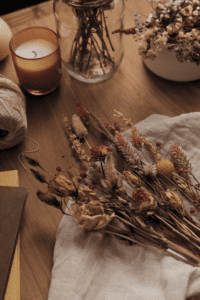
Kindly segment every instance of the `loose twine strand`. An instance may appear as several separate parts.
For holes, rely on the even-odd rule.
[[[26,169],[26,168],[24,164],[23,164],[21,160],[21,156],[25,155],[25,153],[33,153],[38,151],[39,149],[39,143],[34,140],[34,139],[27,137],[25,137],[25,138],[30,140],[34,142],[35,144],[36,142],[37,148],[33,150],[30,150],[21,152],[18,156],[18,160],[21,165],[24,169],[25,171]]]

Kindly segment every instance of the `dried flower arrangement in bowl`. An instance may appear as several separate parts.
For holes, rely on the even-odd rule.
[[[200,70],[199,66],[200,62],[200,0],[195,0],[187,1],[183,0],[177,1],[172,0],[168,1],[164,0],[156,0],[158,1],[149,0],[153,10],[148,18],[142,16],[135,12],[134,17],[135,26],[132,28],[123,30],[117,29],[112,33],[122,32],[125,34],[133,34],[135,40],[141,42],[138,47],[139,53],[142,57],[146,66],[157,75],[169,80],[180,81],[191,81],[200,79]]]
[[[123,123],[121,125],[116,121],[111,125],[106,122],[102,123],[90,110],[82,105],[78,105],[78,115],[74,115],[71,122],[65,117],[63,121],[66,128],[71,146],[80,160],[88,164],[88,172],[81,171],[73,165],[76,171],[57,169],[57,174],[53,176],[41,166],[39,162],[29,157],[25,156],[31,166],[30,170],[36,179],[47,186],[45,191],[38,190],[36,194],[39,199],[45,203],[61,210],[64,215],[73,217],[76,223],[84,230],[111,234],[124,241],[128,241],[129,245],[138,244],[151,249],[156,249],[172,256],[177,259],[195,266],[200,266],[200,227],[196,220],[190,216],[195,210],[187,212],[183,203],[183,198],[195,205],[197,210],[200,208],[200,183],[193,173],[192,165],[179,145],[172,143],[167,151],[158,140],[155,146],[127,119],[119,112],[115,110],[115,116]],[[82,146],[83,142],[88,134],[89,127],[95,128],[99,133],[105,137],[109,145],[103,144],[92,148],[86,143],[90,148],[90,156],[87,156]],[[113,152],[121,157],[125,163],[122,172],[118,171],[112,160]],[[126,138],[122,129],[123,124],[129,127],[130,139]],[[161,156],[162,151],[169,156],[169,159]],[[151,160],[147,159],[147,153]],[[48,172],[45,176],[43,172]]]

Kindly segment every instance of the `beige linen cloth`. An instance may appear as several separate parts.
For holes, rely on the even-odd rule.
[[[159,251],[150,250],[137,245],[130,246],[127,243],[107,234],[103,235],[98,232],[87,232],[80,229],[71,216],[63,216],[57,232],[54,253],[52,273],[52,277],[49,291],[48,300],[175,300],[186,300],[184,299],[200,300],[200,267],[194,267],[177,260],[170,256]],[[171,142],[180,145],[192,164],[195,176],[200,179],[200,113],[196,112],[195,113],[183,114],[174,118],[154,114],[143,121],[137,124],[137,128],[149,139],[153,142],[157,141],[161,142],[165,149],[169,149]],[[193,206],[192,203],[184,202],[188,209]],[[118,158],[117,159],[118,165],[120,165]],[[196,212],[196,217],[200,217]]]

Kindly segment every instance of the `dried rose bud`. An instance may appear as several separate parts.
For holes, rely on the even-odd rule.
[[[168,188],[165,192],[161,192],[161,198],[164,203],[169,206],[178,211],[183,215],[185,215],[185,212],[182,206],[182,199],[175,193],[169,189]]]
[[[100,160],[104,161],[105,157],[111,153],[112,153],[113,150],[108,148],[106,145],[100,145],[102,146],[97,146],[91,149],[90,152],[91,150],[91,155],[93,160]]]
[[[104,121],[104,125],[108,130],[110,126],[108,122]]]
[[[115,128],[115,130],[120,131],[121,131],[121,129],[118,122],[117,121],[113,121],[112,123]]]
[[[87,175],[86,172],[82,171],[81,170],[80,175],[83,179],[84,178],[88,176]]]
[[[193,213],[197,210],[195,208],[190,208],[190,213]]]
[[[134,203],[138,204],[142,203],[147,202],[148,198],[152,195],[146,191],[142,186],[141,188],[137,188],[137,189],[133,191],[132,196],[133,200],[134,198]]]
[[[80,205],[76,203],[71,204],[70,208],[69,206],[70,213],[81,228],[89,231],[92,230],[99,230],[107,226],[110,221],[115,217],[115,216],[114,212],[112,215],[108,215],[104,213],[104,209],[102,205],[99,201],[90,201],[89,203]]]
[[[60,186],[65,188],[68,191],[69,195],[74,194],[72,193],[76,193],[76,187],[75,187],[73,182],[70,180],[68,178],[65,174],[58,173],[55,177],[54,179],[56,183]]]
[[[78,113],[82,121],[87,123],[89,120],[90,113],[89,112],[83,105],[77,104],[77,107]]]
[[[149,212],[157,207],[157,203],[155,199],[145,188],[141,187],[140,187],[133,191],[132,196],[134,202],[129,204],[129,207],[136,212],[140,212],[145,211]]]
[[[185,172],[183,168],[179,168],[177,171],[177,174],[181,174]]]
[[[156,146],[159,147],[161,146],[161,143],[160,142],[156,142]]]
[[[96,189],[95,188],[95,186],[93,185],[89,185],[89,188],[92,190]]]
[[[94,179],[92,181],[93,184],[98,184],[98,181]]]

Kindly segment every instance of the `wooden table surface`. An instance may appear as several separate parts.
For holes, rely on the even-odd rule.
[[[101,83],[95,84],[86,84],[71,78],[64,69],[60,87],[51,94],[38,97],[26,94],[28,129],[27,136],[38,142],[40,146],[39,151],[30,155],[41,163],[47,169],[54,174],[58,166],[65,169],[71,166],[69,162],[81,166],[73,154],[66,136],[66,132],[61,120],[65,114],[68,118],[76,112],[76,103],[84,103],[103,121],[111,122],[115,119],[113,115],[113,109],[121,111],[127,118],[131,118],[134,124],[153,114],[159,114],[173,116],[200,110],[200,81],[184,83],[171,82],[160,78],[153,74],[146,68],[137,52],[137,45],[132,36],[124,36],[125,55],[119,68],[111,78]],[[17,157],[20,152],[35,149],[36,145],[26,138],[22,143],[11,149],[0,152],[0,171],[19,169],[20,186],[28,186],[29,194],[24,213],[21,231],[21,300],[47,300],[53,262],[53,252],[57,228],[62,217],[61,212],[40,202],[36,196],[36,190],[44,187],[33,178],[28,169],[28,164],[23,160],[28,170],[23,169],[19,163]],[[33,26],[44,26],[56,30],[53,12],[53,2],[50,1],[2,16],[11,28],[13,34],[25,28]],[[152,9],[145,0],[132,1],[127,0],[125,14],[125,28],[134,26],[133,15],[135,10],[147,15]],[[19,84],[12,61],[10,54],[4,61],[0,62],[0,73]],[[93,136],[88,139],[93,147],[97,142]]]

